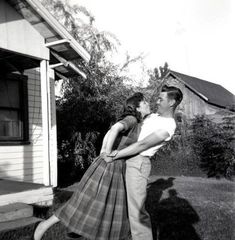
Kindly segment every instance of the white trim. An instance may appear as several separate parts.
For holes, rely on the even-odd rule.
[[[70,40],[70,46],[87,62],[89,62],[90,58],[90,54],[76,41],[73,37],[47,10],[38,0],[25,0],[46,22],[64,39]]]
[[[57,45],[59,45],[65,43],[70,43],[70,40],[66,39],[62,39],[60,40],[48,43],[45,43],[46,48],[47,47],[51,47]]]
[[[53,200],[53,192],[52,187],[43,187],[43,188],[25,191],[21,192],[5,194],[4,195],[0,195],[0,206],[2,206],[13,203],[18,202],[20,202],[28,204],[37,204],[43,202],[51,202],[49,201]]]
[[[51,110],[50,118],[51,122],[50,127],[50,136],[49,140],[50,140],[49,144],[50,150],[49,152],[50,156],[50,177],[51,185],[56,188],[57,184],[58,165],[57,160],[57,134],[56,117],[56,113],[55,94],[55,84],[54,79],[55,79],[53,70],[51,70],[49,71],[50,81],[50,112]]]
[[[85,73],[80,70],[80,69],[76,67],[76,65],[69,61],[68,62],[68,66],[72,69],[77,73],[83,77],[85,79],[87,79],[87,77]]]
[[[50,106],[49,104],[49,100],[48,96],[49,92],[48,85],[49,80],[48,71],[49,64],[47,60],[42,60],[40,63],[40,67],[41,87],[41,96],[42,122],[43,142],[43,181],[44,185],[49,186],[50,184],[50,167],[49,142],[49,136],[50,116],[48,106]]]
[[[53,69],[57,67],[63,66],[65,64],[61,63],[56,63],[58,64],[53,64],[49,66],[52,70]]]
[[[85,79],[87,78],[85,73],[80,70],[75,64],[70,61],[68,61],[59,55],[58,53],[51,51],[52,55],[66,67],[70,67],[74,71],[80,75]]]

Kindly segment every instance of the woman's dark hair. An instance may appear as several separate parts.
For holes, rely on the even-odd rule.
[[[138,122],[140,122],[142,117],[141,118],[141,113],[137,111],[137,109],[140,105],[140,102],[144,100],[144,96],[141,92],[137,92],[134,94],[126,100],[126,103],[125,103],[123,112],[119,118],[119,120],[124,118],[125,117],[129,115],[135,116]]]

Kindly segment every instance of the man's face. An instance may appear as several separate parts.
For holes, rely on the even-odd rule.
[[[173,102],[174,100],[169,99],[167,95],[167,92],[161,92],[157,101],[157,112],[160,114],[166,113],[166,112],[170,111],[171,108],[173,104],[172,100]]]
[[[149,104],[146,100],[142,100],[144,101],[141,101],[138,108],[137,107],[137,111],[139,111],[141,113],[142,117],[143,117],[150,113],[150,108]]]

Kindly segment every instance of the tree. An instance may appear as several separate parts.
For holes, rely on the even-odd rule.
[[[149,83],[147,88],[158,88],[162,83],[162,82],[169,71],[169,66],[167,62],[166,61],[163,67],[161,65],[158,69],[157,67],[152,70],[152,72],[150,69],[149,74]]]
[[[166,78],[165,78],[167,74],[169,71],[169,67],[167,62],[166,61],[163,67],[161,65],[158,69],[157,67],[152,70],[150,70],[148,71],[149,75],[149,81],[148,85],[146,89],[146,95],[147,95],[151,96],[149,100],[150,100],[151,109],[154,111],[156,111],[156,105],[157,99],[161,90],[162,86],[165,84]]]
[[[122,105],[127,96],[133,93],[134,88],[126,86],[124,83],[129,78],[122,72],[131,64],[139,60],[139,58],[134,58],[128,57],[125,62],[120,66],[113,63],[107,58],[108,53],[115,52],[120,43],[117,38],[112,34],[108,32],[98,30],[95,26],[95,18],[86,8],[75,5],[70,5],[68,1],[54,0],[40,0],[48,9],[66,28],[81,45],[90,53],[91,58],[88,64],[78,60],[75,64],[86,73],[87,79],[84,79],[80,76],[64,80],[62,86],[63,96],[57,99],[57,122],[58,134],[59,184],[68,184],[79,179],[83,172],[89,165],[99,151],[103,136],[108,129],[111,123],[114,122],[122,110]],[[63,182],[68,179],[68,182]]]

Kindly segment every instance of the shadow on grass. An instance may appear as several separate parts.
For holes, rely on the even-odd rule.
[[[193,225],[200,221],[199,216],[187,200],[183,198],[178,197],[176,189],[171,189],[168,191],[169,197],[162,200],[160,200],[164,190],[173,186],[174,178],[168,178],[167,180],[163,179],[159,179],[150,186],[148,190],[148,195],[146,203],[146,208],[149,213],[151,218],[154,240],[201,240],[195,229]]]

